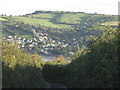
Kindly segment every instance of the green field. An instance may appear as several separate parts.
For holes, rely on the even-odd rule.
[[[81,14],[77,13],[79,14],[63,14],[60,18],[59,22],[71,24],[76,24],[81,22],[82,21],[81,18],[86,16],[88,14]]]
[[[6,21],[6,19],[2,18],[0,18],[0,21]]]
[[[106,25],[104,26],[108,25],[113,26],[118,26],[118,21],[109,21],[111,22],[107,22],[100,24],[102,25]],[[119,21],[119,23],[120,23],[120,22]]]
[[[71,25],[59,24],[55,24],[49,21],[51,20],[47,19],[39,19],[27,17],[15,17],[19,19],[18,20],[22,21],[27,24],[34,25],[36,26],[39,25],[39,24],[44,26],[47,27],[60,28],[71,28]]]
[[[19,19],[17,20],[24,22],[24,23],[36,26],[40,24],[41,25],[45,26],[46,27],[59,28],[57,29],[66,28],[73,28],[73,25],[78,23],[80,23],[84,20],[81,19],[85,18],[87,18],[85,17],[90,15],[81,13],[73,14],[63,14],[59,13],[61,14],[49,13],[41,13],[39,14],[35,14],[23,16],[16,17],[14,17]],[[70,25],[71,23],[72,25]]]
[[[37,13],[26,15],[16,17],[14,15],[13,18],[18,18],[14,20],[16,21],[20,21],[30,25],[37,26],[42,25],[40,26],[55,28],[60,29],[67,28],[74,29],[76,24],[82,25],[78,27],[80,27],[86,23],[88,26],[93,25],[104,25],[103,22],[106,22],[105,25],[109,25],[116,26],[118,25],[117,21],[118,17],[117,15],[103,15],[97,14],[99,15],[94,14],[80,13],[69,13],[65,12],[67,13],[60,12],[56,13],[58,12],[52,12],[48,13],[44,12],[45,13]],[[0,19],[0,20],[4,21],[7,19],[1,18]]]
[[[22,16],[16,17],[14,18],[18,18],[18,21],[21,21],[27,24],[34,25],[34,26],[41,25],[45,26],[46,27],[58,28],[59,29],[66,28],[70,28],[72,29],[74,25],[75,24],[80,23],[84,21],[83,18],[86,19],[86,16],[90,16],[90,15],[83,13],[75,13],[77,14],[70,13],[66,14],[68,13],[64,14],[66,13],[56,13],[58,14],[54,13],[40,13],[38,14],[34,14]]]
[[[29,15],[27,16],[29,17],[40,18],[44,18],[49,19],[47,18],[52,18],[56,15],[55,14],[47,13],[41,13],[41,14]]]

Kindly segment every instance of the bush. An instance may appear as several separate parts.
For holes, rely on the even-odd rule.
[[[3,87],[6,88],[41,88],[45,87],[45,82],[42,76],[41,69],[42,71],[42,65],[44,64],[41,57],[39,55],[35,54],[34,55],[32,54],[26,53],[22,51],[19,48],[18,50],[18,46],[17,44],[6,41],[5,40],[2,44],[2,61],[3,65],[2,63],[3,71]]]

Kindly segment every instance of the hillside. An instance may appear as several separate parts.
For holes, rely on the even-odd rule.
[[[119,78],[119,74],[120,68],[118,67],[120,63],[119,64],[118,52],[118,48],[120,40],[119,34],[119,29],[115,29],[109,28],[109,31],[105,31],[97,37],[93,37],[91,41],[88,44],[88,48],[85,48],[81,49],[75,53],[74,52],[74,57],[71,62],[66,62],[66,61],[62,55],[58,58],[48,62],[44,63],[42,57],[37,54],[34,54],[26,53],[19,49],[17,43],[15,43],[7,41],[2,42],[2,58],[3,78],[3,88],[50,88],[54,87],[59,88],[57,87],[72,88],[119,88],[119,83],[120,79]]]
[[[27,14],[22,16],[12,16],[18,20],[15,21],[21,21],[27,24],[33,25],[36,26],[40,24],[41,25],[46,27],[59,28],[57,29],[66,28],[72,28],[74,25],[82,23],[80,24],[83,24],[87,22],[91,22],[96,21],[93,23],[98,23],[100,24],[102,22],[106,22],[110,20],[111,21],[117,21],[118,17],[117,19],[117,16],[113,15],[109,15],[93,14],[89,14],[81,12],[61,12],[63,11],[59,12],[51,11],[52,12],[44,11],[45,12],[39,11],[37,11],[31,14]],[[2,18],[0,18],[3,22],[6,18],[6,16],[2,16]]]
[[[19,16],[21,17],[16,17],[17,19],[27,24],[28,24],[36,26],[40,24],[41,25],[47,27],[57,28],[60,29],[65,28],[69,28],[74,29],[73,26],[74,28],[76,24],[84,25],[85,22],[92,22],[93,24],[93,20],[95,21],[94,23],[95,25],[95,22],[98,23],[100,24],[102,21],[107,22],[108,20],[112,21],[116,20],[115,21],[117,21],[116,18],[116,16],[112,16],[108,15],[107,16],[101,15],[94,15],[93,13],[93,15],[85,13],[54,13],[56,12],[50,13],[44,13],[46,12],[42,13],[36,14],[21,16],[23,17]],[[110,25],[109,23],[108,25]]]
[[[112,28],[116,28],[117,26],[117,16],[113,15],[108,15],[94,14],[90,14],[82,12],[72,12],[54,11],[36,11],[33,13],[20,16],[6,16],[2,15],[0,19],[2,21],[3,35],[4,37],[9,35],[16,36],[21,38],[25,38],[27,40],[34,39],[34,37],[37,41],[36,46],[29,50],[27,48],[29,47],[25,47],[25,51],[26,50],[30,52],[36,52],[40,54],[64,54],[68,56],[69,54],[78,50],[78,44],[82,49],[82,46],[87,44],[90,40],[89,36],[90,37],[91,36],[95,37],[99,35],[102,31],[107,30],[106,25],[111,25]],[[43,47],[39,47],[39,45],[43,45]],[[41,41],[39,43],[39,40],[43,40]],[[27,45],[31,45],[29,44],[28,44],[25,42]],[[47,37],[44,35],[47,34]],[[36,42],[31,42],[34,43]],[[46,46],[46,50],[45,48]]]
[[[82,12],[74,12],[52,11],[36,11],[32,13],[20,16],[12,16],[1,15],[0,22],[2,21],[2,42],[0,46],[2,49],[2,68],[3,88],[46,88],[48,89],[54,87],[64,87],[65,89],[70,88],[120,88],[120,77],[119,79],[120,69],[119,67],[120,65],[118,53],[119,52],[120,36],[120,32],[118,27],[117,29],[117,16],[113,15],[89,14]],[[54,56],[52,61],[44,61],[41,55],[59,55],[58,59]],[[65,56],[69,58],[69,62],[63,57]]]

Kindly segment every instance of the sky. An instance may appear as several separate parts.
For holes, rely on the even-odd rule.
[[[119,0],[0,0],[0,14],[13,15],[23,15],[27,14],[32,13],[37,10],[52,11],[73,11],[78,12],[93,13],[103,14],[116,15],[118,14],[118,4]]]

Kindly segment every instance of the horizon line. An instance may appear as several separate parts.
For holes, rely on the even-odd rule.
[[[49,12],[47,11],[54,12],[58,12],[56,11],[61,12],[68,12],[73,13],[71,12],[76,13],[81,13],[92,14],[105,15],[119,15],[117,14],[107,14],[94,12],[93,13],[89,12],[91,13],[87,12],[79,11],[65,10],[35,10],[31,13],[21,14],[17,15],[16,13],[16,15],[8,14],[9,15],[5,14],[0,14],[1,17],[1,15],[12,16],[10,15],[15,16],[20,16],[30,14],[32,14],[37,11],[42,11]]]

